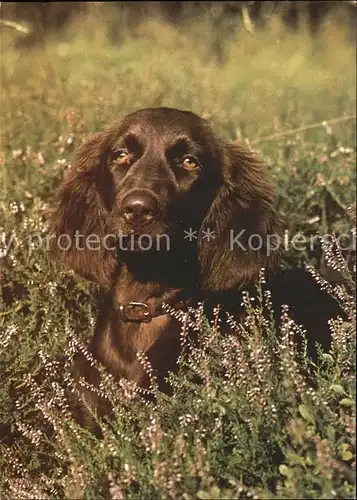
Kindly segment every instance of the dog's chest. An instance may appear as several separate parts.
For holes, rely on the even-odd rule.
[[[123,377],[136,382],[141,386],[148,386],[148,379],[145,366],[147,360],[155,374],[159,376],[166,375],[168,371],[174,369],[180,350],[180,338],[181,324],[169,315],[164,315],[152,318],[151,322],[145,323],[124,322],[115,314],[101,331],[95,346],[96,356],[109,370],[115,377],[119,378]]]
[[[138,327],[138,332],[136,336],[134,336],[132,340],[135,348],[140,351],[146,353],[160,338],[162,336],[170,338],[177,332],[178,322],[168,315],[163,315],[161,316],[155,317],[148,323],[141,323]]]

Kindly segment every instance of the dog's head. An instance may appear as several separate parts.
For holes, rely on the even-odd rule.
[[[202,290],[219,291],[242,286],[256,278],[261,267],[274,265],[278,252],[268,245],[281,232],[281,222],[272,205],[272,189],[264,178],[262,165],[255,155],[234,144],[220,139],[205,120],[190,112],[164,108],[149,108],[130,114],[107,130],[96,135],[82,147],[60,188],[51,221],[50,240],[52,253],[81,275],[98,283],[106,289],[110,288],[121,252],[158,251],[157,243],[163,235],[170,239],[171,247],[184,241],[196,247]],[[58,243],[64,234],[72,243],[65,248]]]

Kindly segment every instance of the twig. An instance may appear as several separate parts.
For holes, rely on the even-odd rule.
[[[6,26],[14,29],[21,33],[28,34],[30,33],[30,30],[24,26],[21,25],[15,22],[6,20],[0,20],[0,25]]]
[[[14,309],[12,309],[5,311],[1,311],[0,313],[0,317],[1,317],[5,316],[14,312],[18,312],[23,306],[23,304],[19,304],[21,305],[17,305]]]
[[[254,33],[254,28],[248,9],[246,5],[243,5],[241,8],[242,17],[243,21],[243,25],[246,30],[247,31],[252,34]]]
[[[331,124],[347,121],[352,119],[356,119],[356,115],[350,115],[343,117],[335,118],[330,120],[326,120],[309,125],[293,129],[283,132],[273,134],[250,141],[249,140],[250,144],[257,144],[261,142],[272,140],[289,135],[319,127],[324,126]]]

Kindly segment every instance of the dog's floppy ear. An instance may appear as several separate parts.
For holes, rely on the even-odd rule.
[[[114,187],[112,177],[107,167],[108,133],[98,133],[81,147],[72,167],[68,172],[59,189],[52,212],[51,210],[49,229],[49,249],[53,257],[65,264],[83,277],[98,284],[105,289],[110,288],[112,275],[116,265],[116,255],[115,244],[110,239],[109,214],[113,196]]]
[[[222,291],[234,288],[241,288],[257,278],[262,267],[271,268],[277,263],[279,251],[274,249],[282,232],[282,220],[272,206],[273,198],[273,192],[271,187],[264,177],[263,166],[261,162],[253,152],[246,151],[240,146],[233,143],[226,143],[223,147],[222,167],[223,175],[223,181],[201,227],[201,237],[199,238],[198,255],[201,271],[202,288],[208,291]],[[204,237],[207,230],[214,231],[214,239]]]

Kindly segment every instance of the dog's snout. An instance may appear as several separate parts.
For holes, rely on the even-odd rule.
[[[132,225],[141,226],[148,224],[154,220],[158,213],[158,204],[155,198],[150,193],[134,192],[125,197],[122,204],[122,215],[126,222]]]

